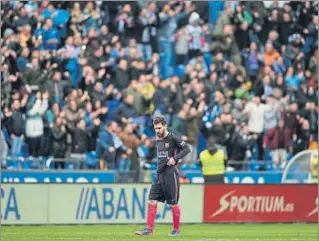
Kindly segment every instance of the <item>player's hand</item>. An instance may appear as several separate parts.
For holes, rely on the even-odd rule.
[[[169,166],[175,165],[176,163],[177,162],[173,159],[175,158],[170,158],[167,164]]]

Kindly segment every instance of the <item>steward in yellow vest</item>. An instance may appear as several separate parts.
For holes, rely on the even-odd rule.
[[[211,139],[210,139],[207,144],[207,149],[201,152],[199,157],[202,170],[202,172],[206,184],[210,184],[214,183],[215,184],[219,184],[224,183],[225,165],[225,161],[227,160],[227,156],[224,150],[220,148],[217,148],[216,145],[215,140]]]

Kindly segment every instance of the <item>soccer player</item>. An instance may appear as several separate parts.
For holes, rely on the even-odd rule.
[[[173,222],[173,231],[171,232],[171,236],[177,236],[180,232],[180,209],[178,205],[179,197],[179,174],[176,165],[179,164],[181,159],[191,152],[189,146],[178,136],[173,133],[168,131],[166,120],[162,117],[157,117],[153,120],[153,124],[157,137],[156,141],[157,149],[158,165],[156,182],[152,184],[149,195],[148,211],[147,218],[147,228],[140,231],[135,232],[135,234],[143,236],[152,235],[157,208],[157,202],[166,202],[172,208]]]

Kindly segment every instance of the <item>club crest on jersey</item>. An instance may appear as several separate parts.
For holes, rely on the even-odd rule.
[[[164,147],[165,145],[165,148],[169,148],[169,143],[165,143]]]

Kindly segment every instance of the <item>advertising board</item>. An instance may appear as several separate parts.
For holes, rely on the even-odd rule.
[[[106,223],[146,223],[148,193],[150,185],[138,184],[115,184],[111,185],[105,184],[39,184],[3,184],[1,190],[1,196],[2,200],[1,211],[2,224],[73,224]],[[190,223],[201,223],[203,219],[203,185],[182,185],[180,204],[182,211],[181,222]],[[172,223],[171,210],[169,206],[163,204],[159,204],[156,219],[156,223]]]
[[[87,171],[29,171],[26,170],[22,171],[16,171],[6,170],[2,172],[1,179],[1,183],[93,183],[91,184],[100,183],[112,183],[116,182],[116,176],[115,172],[110,171],[106,172],[94,171],[87,172]],[[246,183],[247,184],[276,184],[281,183],[282,173],[280,172],[254,172],[250,171],[248,172],[243,171],[239,172],[229,172],[225,174],[225,183],[240,184]],[[183,171],[184,174],[188,179],[190,183],[203,183],[204,181],[201,171]],[[156,172],[153,172],[152,175],[153,180],[156,179]]]
[[[204,189],[204,222],[318,222],[318,190],[316,185],[206,185]]]

